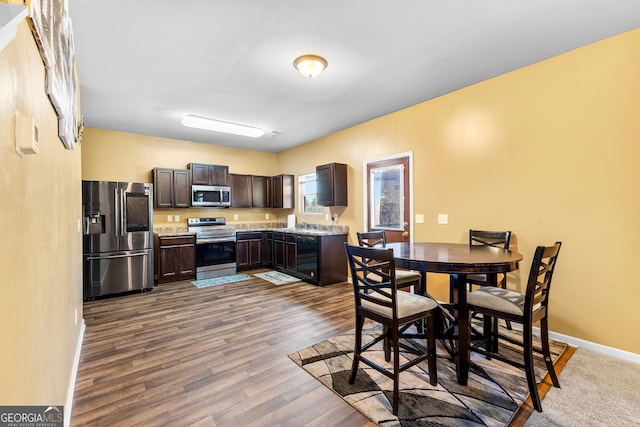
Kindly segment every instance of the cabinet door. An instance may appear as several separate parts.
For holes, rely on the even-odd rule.
[[[290,209],[295,207],[294,179],[294,175],[278,175],[271,178],[271,207],[276,208],[285,208]]]
[[[236,241],[236,258],[237,268],[244,268],[249,266],[249,241]]]
[[[211,185],[220,185],[225,186],[229,185],[229,175],[227,166],[215,165],[210,165],[210,177]]]
[[[271,178],[264,176],[251,176],[252,198],[252,207],[271,207],[270,196]]]
[[[187,170],[174,170],[174,176],[173,180],[174,184],[174,200],[173,207],[180,208],[190,208],[190,194],[191,188],[190,172]]]
[[[268,266],[272,266],[274,263],[274,246],[273,233],[267,231],[266,236],[265,244],[266,246],[266,254],[265,264]]]
[[[191,278],[195,277],[196,261],[195,248],[195,244],[180,245],[178,249],[179,259],[179,274],[181,279]]]
[[[230,185],[231,189],[231,207],[251,207],[251,176],[249,175],[229,174]]]
[[[285,248],[283,240],[274,240],[273,245],[274,250],[273,255],[274,264],[276,267],[285,268]]]
[[[160,259],[159,281],[169,281],[176,280],[178,273],[178,246],[166,246],[159,249],[160,253],[159,257]]]
[[[316,166],[317,198],[318,205],[325,206],[347,206],[347,164],[332,163],[326,165]]]
[[[291,270],[293,271],[297,271],[297,244],[294,242],[285,242],[285,269]]]
[[[262,253],[261,252],[261,240],[252,240],[247,243],[249,243],[249,265],[252,267],[259,267],[261,264]]]
[[[168,169],[154,168],[154,204],[156,208],[169,208],[173,207],[173,170]]]
[[[189,166],[192,176],[192,184],[197,185],[209,185],[210,180],[209,171],[209,165],[205,164],[194,163],[190,163]]]

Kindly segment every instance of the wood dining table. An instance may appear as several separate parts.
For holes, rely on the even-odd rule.
[[[457,382],[462,385],[467,385],[470,357],[469,352],[470,338],[469,315],[467,304],[467,295],[466,276],[472,274],[486,274],[490,278],[495,278],[500,273],[505,273],[516,270],[523,257],[519,252],[487,246],[471,246],[467,244],[419,242],[401,242],[397,243],[387,243],[384,247],[393,249],[396,267],[418,271],[422,274],[421,285],[417,292],[422,295],[428,295],[426,273],[438,273],[447,274],[451,276],[450,284],[453,288],[453,315],[458,333],[457,348],[453,355],[456,366]]]

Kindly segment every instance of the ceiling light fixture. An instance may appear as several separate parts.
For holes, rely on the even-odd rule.
[[[304,55],[295,59],[293,64],[296,69],[304,76],[310,78],[314,78],[318,76],[328,65],[327,61],[323,58],[319,56],[315,55]]]
[[[188,127],[231,134],[250,137],[260,137],[265,135],[266,130],[250,126],[213,119],[191,115],[186,115],[181,119],[181,124]]]

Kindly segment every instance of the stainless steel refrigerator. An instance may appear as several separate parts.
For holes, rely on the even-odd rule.
[[[153,228],[152,212],[153,194],[152,184],[144,183],[110,182],[104,181],[82,181],[83,199],[83,295],[85,300],[97,297],[133,291],[144,291],[152,289],[154,281]]]

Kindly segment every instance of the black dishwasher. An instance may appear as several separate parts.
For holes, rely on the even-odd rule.
[[[297,235],[297,270],[300,275],[302,275],[305,280],[315,283],[317,282],[318,258],[318,240],[316,236],[301,235]]]

